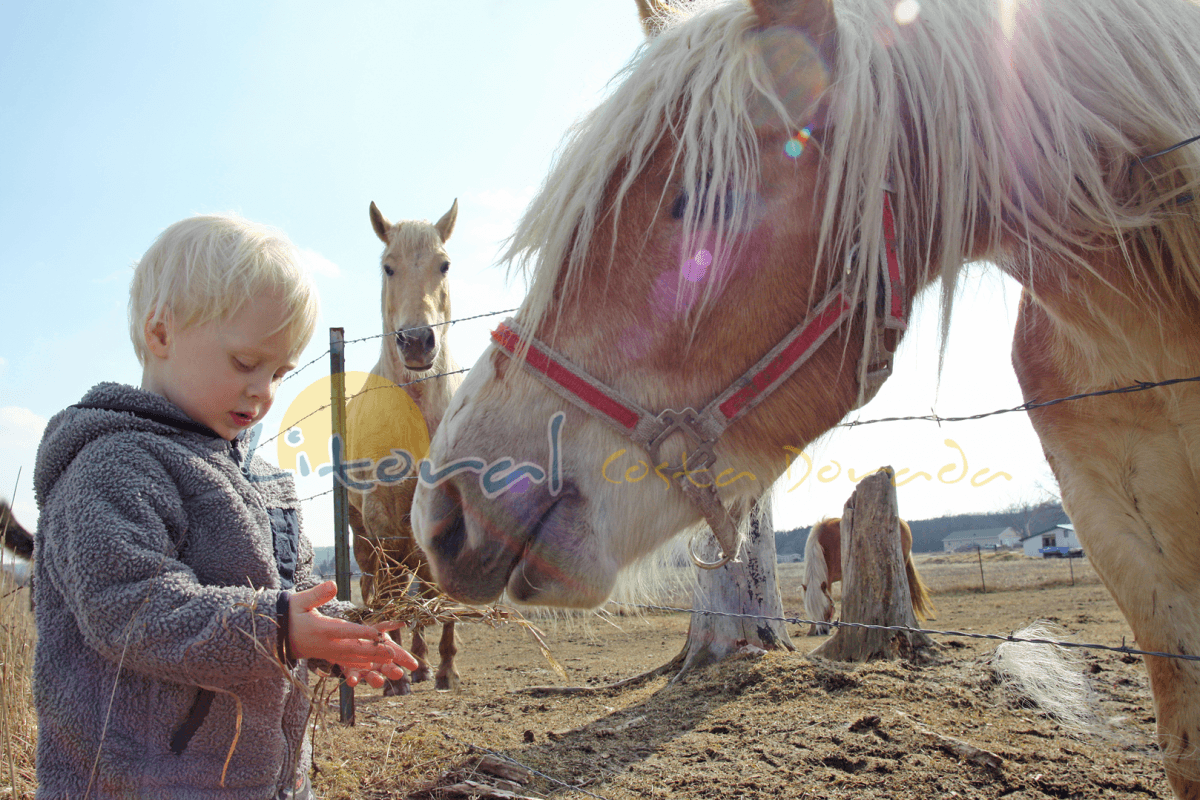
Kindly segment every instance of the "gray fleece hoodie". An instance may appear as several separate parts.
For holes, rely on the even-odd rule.
[[[286,618],[287,590],[311,588],[312,550],[302,530],[292,478],[195,422],[167,400],[127,385],[100,384],[49,422],[36,459],[35,490],[41,512],[34,556],[37,635],[33,692],[39,717],[37,798],[270,798],[308,770],[306,666],[286,658],[278,620]]]

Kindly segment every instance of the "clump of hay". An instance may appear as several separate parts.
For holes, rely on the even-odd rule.
[[[1083,658],[1073,650],[1053,643],[1014,641],[1000,644],[987,659],[1002,689],[1035,707],[1070,731],[1126,745],[1127,734],[1115,727],[1119,719],[1106,717],[1101,710],[1098,697],[1087,677]],[[1046,621],[1036,621],[1013,634],[1016,639],[1063,641],[1070,634]]]
[[[372,604],[371,608],[354,608],[346,615],[348,620],[367,625],[385,622],[402,622],[409,628],[455,623],[482,623],[494,628],[504,625],[517,625],[526,631],[534,640],[553,671],[565,680],[567,673],[553,657],[541,631],[514,609],[498,605],[479,607],[457,604],[443,596],[427,598],[405,593],[391,593]]]

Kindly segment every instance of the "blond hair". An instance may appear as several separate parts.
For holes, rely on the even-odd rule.
[[[178,330],[232,317],[249,299],[265,291],[277,291],[286,307],[292,310],[279,329],[291,332],[296,354],[305,347],[313,334],[319,310],[318,294],[309,274],[301,265],[298,250],[283,232],[232,214],[195,215],[166,227],[137,264],[130,289],[129,312],[130,335],[139,361],[145,365],[149,354],[145,340],[145,327],[169,318]]]
[[[883,185],[894,184],[898,252],[913,285],[941,276],[943,348],[960,266],[976,250],[1020,276],[1033,272],[1037,251],[1046,251],[1082,270],[1093,270],[1082,254],[1120,249],[1132,276],[1150,297],[1188,307],[1200,296],[1200,203],[1187,202],[1200,190],[1200,145],[1146,158],[1200,132],[1200,12],[1194,3],[1120,0],[1057,0],[1053,3],[1006,4],[988,0],[946,0],[921,3],[919,21],[906,25],[896,20],[894,0],[838,0],[837,63],[825,85],[813,76],[834,127],[821,151],[826,182],[817,257],[845,267],[850,292],[873,307],[884,250]],[[551,305],[577,290],[598,225],[611,224],[614,243],[627,192],[664,143],[678,144],[669,168],[683,186],[707,191],[706,203],[689,204],[684,220],[684,254],[696,251],[691,241],[702,228],[716,227],[719,245],[731,240],[747,215],[736,205],[728,222],[713,217],[718,191],[754,198],[760,157],[755,127],[773,113],[792,131],[806,124],[813,97],[792,98],[764,56],[762,23],[746,3],[696,2],[663,22],[664,30],[641,48],[606,101],[576,125],[563,144],[555,165],[509,241],[504,259],[533,279],[521,313],[526,330],[534,330]],[[708,283],[701,304],[721,296],[715,282]],[[1146,265],[1135,269],[1133,253],[1143,253]],[[832,287],[813,286],[814,299]],[[803,37],[786,29],[770,35]],[[864,335],[864,357],[874,338]],[[863,357],[860,382],[870,360]]]

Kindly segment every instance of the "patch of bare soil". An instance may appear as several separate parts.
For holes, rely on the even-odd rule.
[[[368,687],[357,691],[358,725],[346,729],[337,723],[336,702],[317,732],[315,786],[326,798],[357,797],[759,798],[1009,798],[1171,798],[1153,740],[1154,712],[1141,658],[1101,651],[1082,651],[1086,671],[1106,716],[1121,718],[1115,738],[1082,737],[996,683],[985,657],[998,643],[941,635],[933,663],[919,665],[902,661],[844,664],[808,660],[805,654],[826,639],[805,637],[805,626],[790,626],[796,651],[736,656],[673,683],[664,675],[623,688],[565,695],[531,691],[530,686],[605,685],[664,664],[679,652],[685,640],[689,614],[648,613],[634,617],[563,619],[540,623],[551,651],[567,673],[566,681],[554,673],[530,636],[515,626],[460,625],[460,691],[440,694],[424,683],[408,698],[384,698]],[[986,594],[961,588],[934,594],[940,615],[928,627],[966,632],[1007,634],[1038,618],[1056,622],[1076,641],[1116,645],[1134,640],[1111,598],[1084,562],[1046,564],[1015,560],[1010,571],[1035,588],[1012,588],[1022,581],[1001,575],[1004,561],[987,560],[983,571],[997,580]],[[977,558],[926,559],[919,569],[934,589],[979,580]],[[781,570],[786,615],[803,618],[796,564]],[[498,758],[476,767],[485,752],[499,753],[534,771],[525,772]],[[965,563],[975,569],[973,578],[958,569]],[[1064,584],[1069,568],[1076,585]]]

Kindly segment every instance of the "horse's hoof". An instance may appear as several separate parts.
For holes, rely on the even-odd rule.
[[[414,683],[418,683],[430,680],[430,669],[427,667],[422,667],[417,670],[412,672],[410,675],[410,680]]]
[[[412,694],[412,690],[409,680],[398,680],[388,679],[383,688],[383,696],[387,697],[402,696]]]
[[[457,691],[460,684],[460,680],[457,674],[452,676],[437,676],[435,683],[435,691],[446,692]]]

